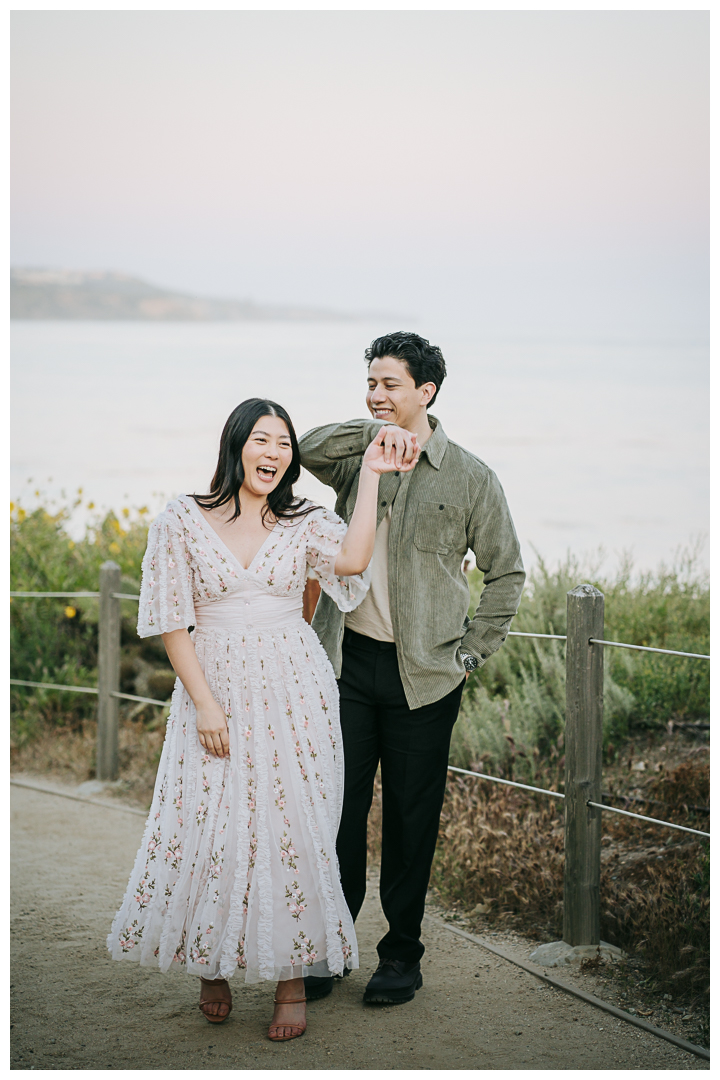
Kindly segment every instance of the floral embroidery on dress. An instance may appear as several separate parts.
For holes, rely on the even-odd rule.
[[[139,909],[141,911],[148,906],[152,899],[152,895],[155,888],[155,880],[148,881],[149,873],[146,872],[139,884],[134,898]]]
[[[281,862],[285,865],[286,859],[288,867],[297,870],[297,864],[295,860],[297,856],[297,852],[293,845],[292,839],[288,835],[285,830],[279,843]]]
[[[139,926],[139,922],[136,918],[133,922],[130,927],[125,928],[120,934],[118,940],[120,947],[124,953],[128,952],[134,948],[142,938],[143,932],[143,927]]]
[[[341,941],[342,949],[342,953],[345,960],[349,960],[352,955],[352,946],[350,945],[346,936],[343,932],[342,923],[341,920],[338,924],[338,929],[337,933]]]
[[[210,950],[210,942],[204,942],[202,939],[203,935],[198,933],[193,942],[189,950],[189,959],[194,963],[207,964]],[[206,933],[206,937],[210,933],[212,927]]]
[[[308,966],[313,966],[317,955],[317,951],[312,942],[301,929],[298,934],[299,940],[295,939],[293,941],[294,947],[303,965]]]
[[[244,955],[245,939],[244,934],[242,938],[238,943],[236,955],[236,961],[239,968],[244,968],[248,965]]]
[[[291,887],[285,887],[285,895],[289,902],[287,906],[292,918],[298,921],[305,910],[307,906],[304,894],[301,890],[297,881],[293,881]]]

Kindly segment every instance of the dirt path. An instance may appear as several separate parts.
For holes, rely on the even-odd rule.
[[[295,1043],[272,1045],[266,1038],[273,992],[272,985],[247,986],[234,979],[235,1008],[227,1024],[211,1027],[197,1009],[198,982],[177,971],[166,975],[109,960],[104,941],[128,877],[143,828],[143,818],[121,808],[104,808],[18,787],[12,787],[12,1023],[12,1069],[705,1069],[707,1063],[544,985],[532,976],[449,933],[435,920],[425,926],[424,987],[409,1005],[386,1008],[362,1006],[362,991],[376,963],[375,944],[385,930],[374,878],[357,927],[362,968],[336,987],[331,997],[308,1007],[308,1032]]]

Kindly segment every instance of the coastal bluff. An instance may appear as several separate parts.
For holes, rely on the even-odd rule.
[[[354,321],[362,316],[328,310],[297,306],[259,304],[249,299],[226,299],[199,297],[159,287],[134,276],[110,271],[82,271],[40,268],[12,268],[11,273],[11,319],[16,320],[150,321],[222,321],[233,322],[250,321],[341,322]]]

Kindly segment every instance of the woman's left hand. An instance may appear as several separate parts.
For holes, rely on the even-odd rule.
[[[392,438],[388,439],[388,432],[392,430],[383,428],[368,446],[364,454],[363,463],[373,472],[380,474],[391,472],[409,472],[414,468],[418,461],[421,449],[415,434],[411,434],[412,455],[409,461],[403,457],[398,465],[397,460],[397,448]]]

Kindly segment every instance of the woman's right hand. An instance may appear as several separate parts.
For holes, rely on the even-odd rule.
[[[229,736],[227,719],[222,708],[213,698],[196,707],[196,723],[198,735],[201,744],[207,752],[221,758],[229,758]]]
[[[421,449],[414,433],[393,426],[381,428],[372,442],[367,446],[362,463],[373,472],[380,474],[392,471],[399,472],[410,472],[417,463]]]
[[[383,446],[385,464],[392,464],[392,468],[408,472],[418,460],[421,448],[418,443],[416,434],[392,424],[383,426],[378,432],[375,441]]]

